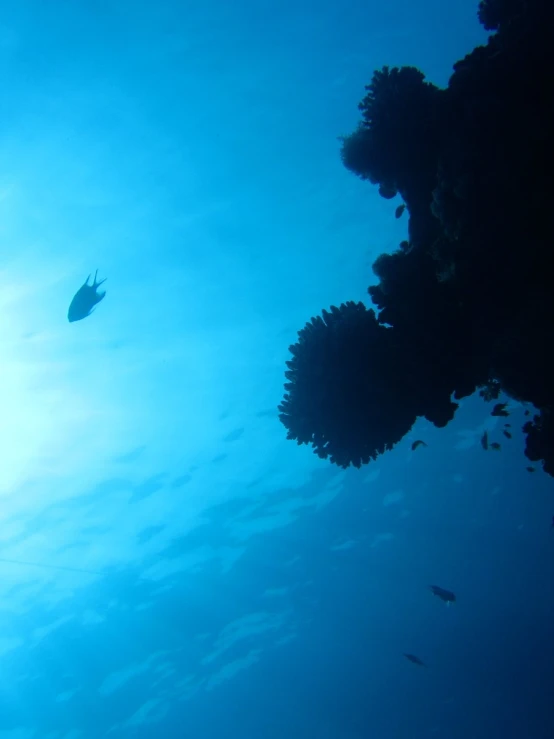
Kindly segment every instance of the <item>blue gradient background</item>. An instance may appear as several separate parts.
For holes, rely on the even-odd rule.
[[[0,739],[192,738],[199,739],[423,739],[550,739],[554,734],[554,547],[552,478],[527,472],[521,435],[524,408],[510,402],[513,441],[501,436],[502,423],[479,398],[466,399],[452,425],[440,431],[421,421],[395,450],[361,470],[340,471],[286,440],[277,416],[289,346],[309,317],[346,299],[366,300],[373,259],[406,237],[406,219],[394,219],[395,205],[341,167],[337,137],[355,129],[359,102],[375,68],[387,65],[418,65],[435,84],[446,85],[454,62],[487,38],[476,17],[477,0],[358,2],[88,2],[3,2],[0,34]],[[73,293],[98,266],[108,295],[88,320],[68,325],[65,312]],[[431,582],[456,591],[457,602],[448,608],[427,590]],[[503,450],[484,452],[478,441],[485,428]],[[421,669],[405,660],[403,652],[414,652],[429,666]],[[425,439],[429,447],[410,451],[416,438]]]

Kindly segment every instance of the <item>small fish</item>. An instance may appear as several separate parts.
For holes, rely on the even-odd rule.
[[[501,446],[500,443],[496,442],[492,442],[491,444],[490,442],[490,448],[497,451],[501,450]]]
[[[509,423],[505,423],[504,425],[506,428],[510,428],[511,426],[511,424]]]
[[[525,416],[529,416],[530,412],[529,410],[525,410],[524,414]]]
[[[89,316],[96,306],[105,296],[107,292],[97,292],[97,288],[105,282],[105,278],[97,283],[97,277],[98,269],[96,271],[93,284],[89,286],[90,273],[83,285],[79,289],[74,296],[69,307],[67,316],[69,322],[73,322],[81,320]]]
[[[529,473],[534,473],[536,471],[535,467],[531,466],[527,466],[526,469]]]
[[[481,440],[481,446],[482,446],[484,450],[488,450],[489,443],[488,440],[488,434],[486,430],[482,435]]]
[[[492,416],[501,416],[505,417],[509,416],[509,412],[505,410],[507,404],[505,403],[499,403],[494,406],[494,407],[491,413]]]
[[[427,447],[428,445],[422,440],[417,440],[412,443],[411,448],[412,450],[416,450],[419,446],[422,446]]]
[[[395,211],[395,215],[396,219],[399,219],[402,215],[406,207],[406,205],[404,204],[402,204],[398,206]]]
[[[507,430],[503,430],[503,433],[506,438],[510,439],[512,438],[512,434],[508,431]]]
[[[418,657],[416,655],[408,653],[404,653],[404,656],[411,662],[419,666],[423,666],[426,667],[425,663]]]
[[[451,591],[445,589],[439,586],[430,585],[429,587],[433,594],[437,596],[447,604],[447,605],[456,601],[456,595]]]

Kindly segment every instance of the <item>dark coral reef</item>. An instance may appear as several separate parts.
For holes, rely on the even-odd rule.
[[[485,398],[489,388],[535,406],[537,413],[524,427],[527,457],[554,476],[554,241],[553,236],[554,4],[545,0],[481,0],[478,18],[492,33],[487,42],[456,63],[446,90],[426,82],[423,73],[412,67],[377,70],[359,107],[363,118],[355,132],[342,138],[342,161],[348,169],[377,186],[382,197],[402,196],[409,214],[409,238],[394,254],[382,254],[372,267],[380,282],[368,290],[378,313],[350,302],[309,321],[292,347],[285,396],[278,410],[290,438],[313,445],[316,454],[341,466],[361,466],[398,442],[421,415],[441,427],[453,419],[458,400],[480,388]]]

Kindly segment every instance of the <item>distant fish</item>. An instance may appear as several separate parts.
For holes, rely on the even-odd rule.
[[[412,443],[411,448],[412,450],[416,450],[419,446],[423,446],[427,447],[428,445],[422,440],[417,440]]]
[[[491,413],[492,416],[501,416],[505,417],[509,416],[508,410],[507,412],[506,409],[506,403],[499,403],[494,406],[494,407]]]
[[[486,430],[482,435],[481,440],[481,446],[482,446],[484,450],[488,450],[489,443],[488,440],[488,434]]]
[[[524,415],[526,416],[529,416],[530,412],[528,409],[524,411]]]
[[[445,589],[439,586],[431,585],[429,587],[433,594],[437,596],[447,604],[454,603],[456,600],[456,595],[451,591]]]
[[[509,423],[505,423],[504,425],[506,428],[510,428],[511,426],[511,424]]]
[[[501,450],[501,446],[500,443],[496,442],[491,442],[490,444],[490,448],[497,451]]]
[[[395,211],[395,216],[398,220],[401,217],[406,207],[406,205],[404,204],[402,204],[398,206]]]
[[[97,288],[105,282],[105,278],[97,283],[97,277],[98,269],[96,271],[93,284],[89,286],[90,273],[83,285],[79,289],[74,296],[69,307],[67,316],[69,322],[73,322],[81,320],[89,316],[96,306],[105,296],[107,292],[97,292]]]
[[[528,472],[533,473],[536,471],[535,467],[531,466],[527,466],[526,469]]]
[[[416,655],[408,653],[404,653],[404,656],[411,662],[419,666],[421,666],[426,667],[425,663],[418,657]]]
[[[507,430],[503,430],[503,433],[506,438],[510,439],[512,438],[512,434],[508,431]]]

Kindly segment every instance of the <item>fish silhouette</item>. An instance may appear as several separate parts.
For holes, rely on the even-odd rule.
[[[96,306],[105,296],[107,292],[97,292],[97,288],[105,282],[105,278],[97,283],[97,276],[98,270],[96,270],[94,278],[93,284],[89,286],[90,273],[85,282],[79,289],[74,296],[69,307],[67,316],[69,322],[73,322],[81,320],[89,316]]]
[[[408,653],[404,653],[404,656],[411,662],[419,666],[423,666],[426,667],[425,663],[418,657],[416,655]]]
[[[433,594],[437,596],[446,603],[448,604],[452,603],[456,601],[456,597],[454,593],[439,586],[431,585],[429,587]]]
[[[419,446],[425,446],[426,448],[427,444],[422,440],[417,440],[412,443],[411,448],[412,450],[416,450]]]

